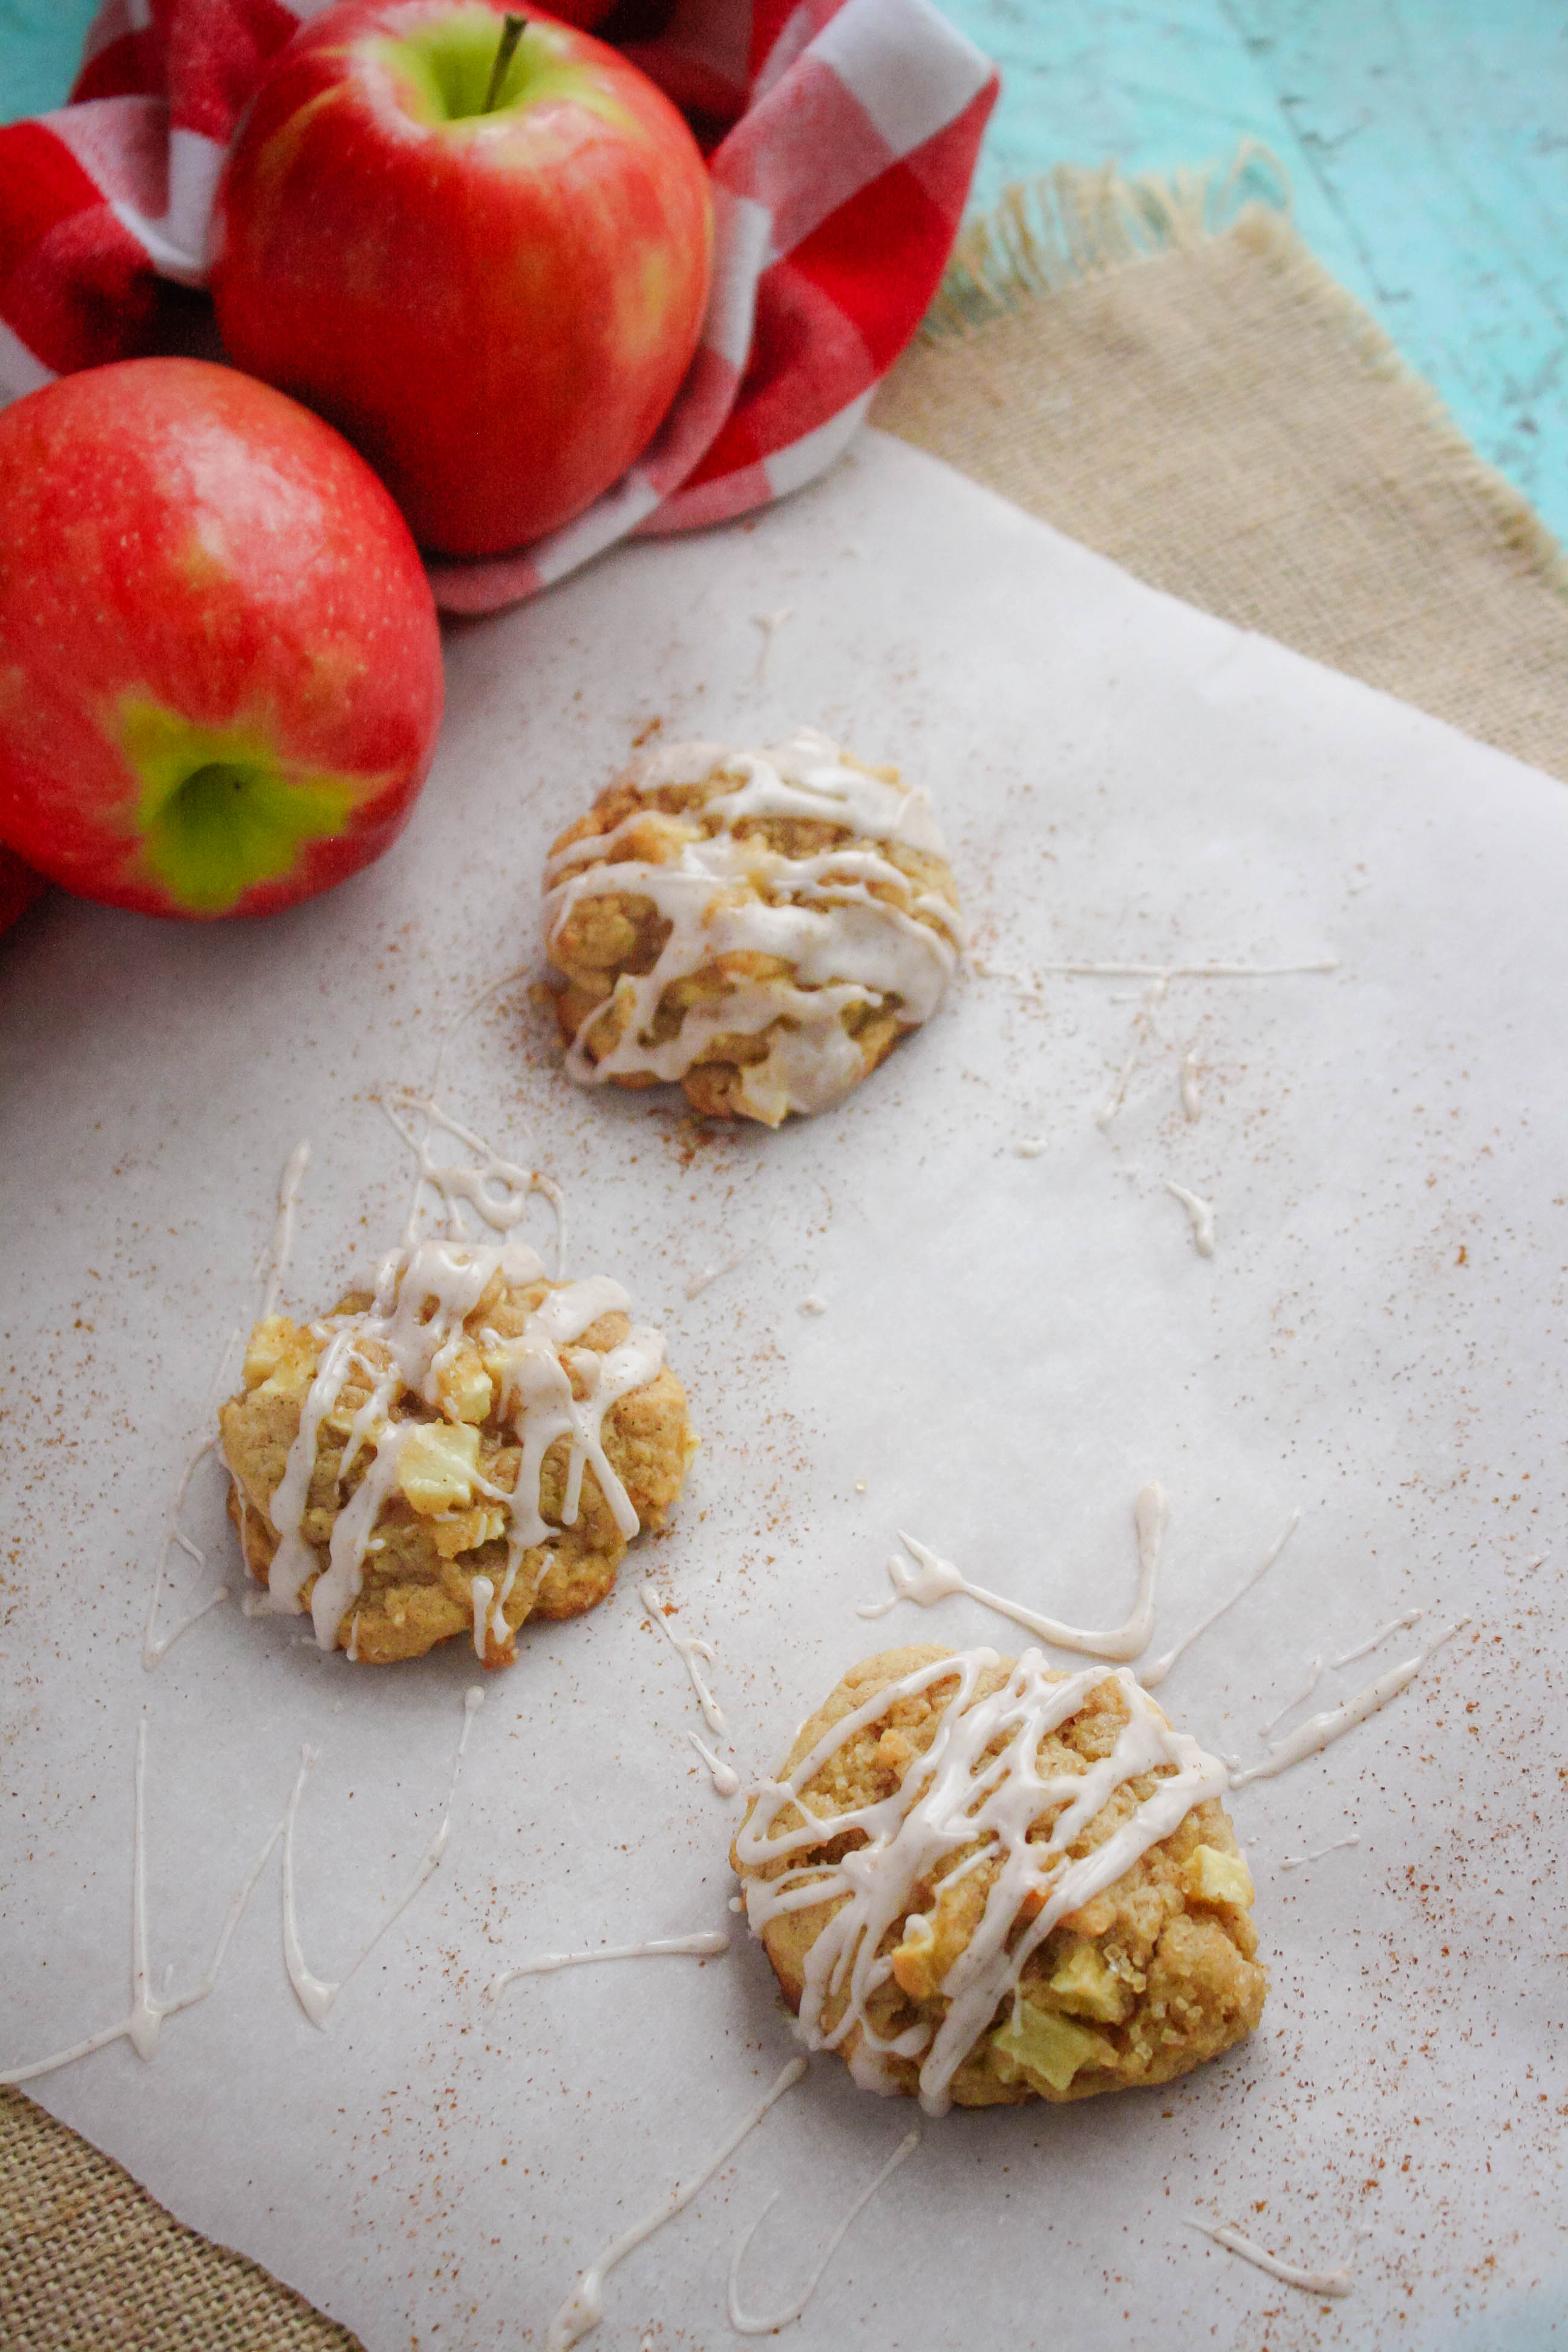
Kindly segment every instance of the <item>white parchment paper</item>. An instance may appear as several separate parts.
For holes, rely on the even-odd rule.
[[[589,1619],[529,1630],[517,1667],[488,1678],[443,1864],[316,2031],[284,1977],[275,1854],[207,2002],[168,2022],[151,2063],[121,2042],[33,2087],[190,2222],[253,2254],[384,2351],[542,2344],[550,2316],[602,2244],[702,2164],[791,2052],[760,1950],[579,1969],[485,1993],[496,1968],[540,1950],[725,1927],[733,1821],[684,1738],[701,1725],[678,1655],[647,1625],[637,1586],[651,1571],[709,1639],[740,1769],[764,1769],[851,1660],[894,1641],[1016,1642],[967,1601],[861,1622],[900,1527],[1037,1609],[1114,1622],[1133,1589],[1133,1495],[1156,1477],[1173,1497],[1157,1648],[1195,1622],[1302,1512],[1279,1568],[1179,1665],[1160,1695],[1179,1722],[1243,1759],[1306,1674],[1411,1608],[1429,1614],[1321,1685],[1328,1705],[1466,1610],[1474,1619],[1392,1707],[1321,1758],[1236,1796],[1273,1991],[1251,2045],[1164,2092],[925,2123],[920,2149],[853,2229],[795,2335],[803,2350],[1017,2343],[1477,2347],[1542,2341],[1563,2305],[1563,1273],[1568,1259],[1568,1105],[1559,1074],[1568,962],[1568,806],[1560,786],[1348,681],[1157,595],[928,461],[874,435],[819,488],[731,532],[624,550],[532,607],[453,635],[442,754],[407,837],[374,872],[265,926],[178,929],[53,901],[0,948],[6,1352],[3,2066],[42,2055],[127,2013],[134,1736],[146,1716],[149,1915],[155,1990],[199,1977],[233,1890],[285,1801],[304,1738],[320,1748],[297,1834],[300,1929],[311,1968],[339,1974],[405,1883],[439,1816],[472,1656],[377,1673],[320,1655],[295,1624],[217,1608],[145,1674],[139,1639],[165,1512],[228,1330],[248,1318],[279,1169],[301,1136],[313,1146],[285,1303],[319,1312],[396,1236],[410,1172],[377,1091],[427,1080],[440,1034],[487,980],[525,968],[453,1041],[442,1094],[452,1111],[566,1187],[574,1269],[623,1278],[687,1382],[705,1447],[672,1526]],[[781,1132],[702,1130],[669,1098],[575,1092],[529,993],[542,853],[647,730],[764,740],[805,719],[933,786],[984,958],[1038,984],[965,975],[946,1011],[838,1112]],[[835,2221],[912,2122],[821,2058],[691,2208],[611,2276],[602,2347],[722,2345],[729,2248],[776,2189],[743,2278],[752,2309],[789,2302]],[[1189,2214],[1237,2224],[1289,2261],[1354,2267],[1354,2293],[1331,2305],[1269,2280],[1186,2227]],[[1331,974],[1144,982],[1048,972],[1060,963],[1304,963],[1330,958]],[[239,1582],[212,1464],[195,1481],[185,1525]],[[1215,1251],[1202,1259],[1170,1179],[1215,1204]]]

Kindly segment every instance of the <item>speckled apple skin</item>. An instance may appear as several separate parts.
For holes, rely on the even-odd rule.
[[[395,56],[397,41],[452,10],[452,0],[341,0],[280,51],[257,92],[229,156],[218,194],[212,286],[226,347],[243,366],[319,409],[355,444],[391,488],[422,546],[449,556],[485,556],[517,549],[572,519],[618,479],[647,447],[679,389],[698,345],[711,273],[711,197],[705,164],[685,121],[649,79],[588,34],[535,21],[528,37],[550,39],[582,89],[500,114],[436,123],[412,118]],[[485,13],[489,0],[464,0],[463,14]]]
[[[339,832],[302,843],[291,870],[250,887],[226,912],[257,916],[328,888],[383,854],[405,823],[430,764],[444,702],[439,629],[418,552],[396,508],[366,464],[321,419],[265,384],[208,362],[171,358],[128,361],[65,378],[0,411],[0,838],[41,873],[83,896],[158,914],[190,914],[147,869],[140,814],[146,789],[124,749],[126,708],[152,704],[213,735],[231,731],[271,743],[286,773],[324,773],[353,783],[356,802]]]

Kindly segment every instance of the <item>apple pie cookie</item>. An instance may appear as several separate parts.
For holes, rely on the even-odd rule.
[[[897,769],[867,767],[813,730],[802,730],[767,751],[691,742],[645,755],[554,843],[545,871],[546,951],[563,978],[555,1001],[570,1075],[580,1082],[637,1087],[678,1081],[697,1110],[778,1126],[789,1113],[817,1113],[841,1102],[907,1033],[931,1016],[952,979],[963,941],[956,887],[925,791],[901,783]]]
[[[883,2093],[917,2093],[928,2112],[1038,2098],[1058,2103],[1172,2079],[1236,2044],[1258,2024],[1268,1985],[1249,1914],[1253,1885],[1220,1798],[1228,1782],[1225,1765],[1176,1731],[1127,1669],[1058,1674],[1033,1650],[1015,1663],[984,1648],[960,1653],[925,1645],[888,1652],[857,1664],[798,1734],[778,1777],[759,1786],[731,1849],[752,1931],[761,1938],[807,2046],[838,2050],[858,2083]]]
[[[662,1335],[630,1322],[626,1292],[606,1276],[552,1283],[533,1250],[514,1241],[489,1247],[447,1238],[419,1240],[383,1262],[374,1293],[351,1292],[329,1316],[305,1327],[272,1315],[252,1330],[240,1391],[220,1408],[221,1446],[234,1483],[229,1501],[247,1564],[275,1611],[310,1611],[319,1643],[376,1664],[412,1657],[467,1632],[486,1665],[510,1664],[518,1628],[530,1614],[572,1617],[606,1597],[629,1542],[643,1527],[661,1528],[696,1449],[682,1385],[665,1362]]]

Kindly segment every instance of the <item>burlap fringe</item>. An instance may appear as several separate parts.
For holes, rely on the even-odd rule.
[[[1264,207],[1289,216],[1289,178],[1278,156],[1258,140],[1246,139],[1228,165],[1215,164],[1170,176],[1124,176],[1113,163],[1096,168],[1058,166],[1050,174],[1007,188],[993,213],[970,222],[962,232],[921,331],[923,340],[951,341],[1038,295],[1053,293],[1162,254],[1193,249],[1232,226],[1239,215]]]
[[[1313,257],[1293,230],[1289,176],[1280,159],[1263,142],[1244,139],[1231,161],[1170,175],[1123,175],[1113,163],[1096,168],[1059,166],[1048,174],[1008,188],[992,213],[969,223],[961,234],[920,335],[922,341],[951,345],[1029,303],[1165,255],[1194,251],[1219,236],[1232,236],[1256,255],[1303,303],[1331,319],[1360,362],[1373,374],[1400,383],[1419,400],[1438,455],[1453,466],[1469,491],[1530,568],[1558,593],[1568,596],[1568,555],[1521,494],[1465,438],[1429,384],[1408,366],[1386,332]]]

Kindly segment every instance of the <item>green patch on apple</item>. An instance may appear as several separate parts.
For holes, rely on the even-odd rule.
[[[257,885],[286,878],[298,869],[310,843],[340,835],[357,803],[374,794],[385,779],[351,780],[321,771],[294,770],[256,732],[241,729],[211,730],[197,726],[172,709],[142,699],[121,705],[121,746],[142,787],[135,819],[142,841],[140,865],[187,914],[212,917],[226,914]]]
[[[420,123],[462,130],[519,109],[555,100],[575,103],[605,121],[634,130],[633,119],[596,81],[567,43],[545,25],[528,22],[503,49],[507,36],[490,8],[479,5],[459,10],[379,44],[383,60],[396,78],[405,111]]]

